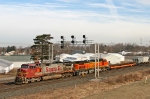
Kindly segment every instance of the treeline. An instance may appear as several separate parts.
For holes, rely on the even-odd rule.
[[[99,52],[102,53],[105,51],[105,52],[112,53],[117,53],[123,51],[138,52],[140,51],[145,52],[150,52],[150,46],[140,46],[136,44],[127,44],[120,43],[116,44],[112,44],[108,45],[104,44],[99,44]],[[77,46],[79,45],[74,46],[71,44],[66,44],[64,47],[64,49],[61,49],[59,44],[55,44],[54,51],[54,55],[57,54],[66,53],[70,53],[74,51],[75,50],[84,50],[86,52],[91,53],[95,53],[95,44],[88,45],[84,46],[86,45],[81,45]]]
[[[119,43],[117,44],[113,44],[109,45],[101,44],[99,46],[99,52],[101,52],[101,53],[105,51],[109,53],[117,53],[123,51],[127,51],[136,52],[141,51],[146,52],[150,52],[150,46],[140,46],[136,44],[127,44]],[[90,53],[94,53],[95,51],[95,46],[94,44],[88,45],[84,46],[86,45],[79,45],[65,44],[63,49],[61,49],[60,44],[54,44],[54,48],[53,53],[54,51],[54,56],[59,54],[66,53],[70,54],[71,53],[75,50],[84,50],[86,52]],[[15,51],[15,54],[18,55],[20,53],[25,53],[25,55],[30,55],[32,53],[32,49],[31,51],[30,46],[28,47],[24,47],[24,48],[20,46],[21,47],[12,46],[9,46],[5,47],[0,47],[0,50],[1,56],[2,54],[7,52],[7,53],[11,51]]]
[[[8,46],[6,47],[0,47],[0,55],[5,55],[3,54],[8,53],[12,51],[15,51],[14,55],[17,55],[21,53],[25,53],[25,55],[29,55],[30,53],[30,47],[25,47],[23,48],[22,46],[18,47],[14,46]]]
[[[8,46],[6,50],[7,53],[12,51],[16,51],[16,47],[14,46]]]

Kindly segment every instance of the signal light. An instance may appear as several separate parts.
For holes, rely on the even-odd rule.
[[[64,39],[64,36],[61,36],[61,39]]]
[[[61,46],[62,50],[64,47],[62,44]]]
[[[84,36],[83,34],[83,38],[86,38],[85,34]]]
[[[61,39],[63,39],[63,36],[61,36]]]
[[[83,43],[86,43],[86,40],[83,40]]]
[[[72,40],[71,43],[74,43],[74,40]]]
[[[64,41],[61,41],[61,43],[64,43]]]
[[[74,35],[71,36],[72,40],[71,43],[75,44],[73,43],[75,43],[75,39]]]
[[[74,38],[74,35],[72,35],[71,38]]]

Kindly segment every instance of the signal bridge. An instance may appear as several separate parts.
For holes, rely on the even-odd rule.
[[[82,45],[88,46],[95,43],[94,42],[93,40],[87,40],[87,38],[84,34],[83,37],[83,41],[76,41],[76,37],[73,35],[71,36],[72,40],[73,41],[65,41],[65,40],[64,36],[61,36],[61,39],[63,39],[59,42],[57,43],[61,45],[61,48],[64,48],[66,44],[70,44],[70,46],[81,46],[79,45],[84,46]]]

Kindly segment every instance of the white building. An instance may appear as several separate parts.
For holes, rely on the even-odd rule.
[[[129,52],[123,51],[121,52],[119,52],[119,54],[124,55],[131,54],[133,52]]]
[[[14,68],[14,64],[13,63],[3,59],[0,59],[0,73],[7,73]]]
[[[55,61],[63,62],[63,58],[64,60],[65,58],[71,56],[68,54],[59,54],[61,55],[57,55],[55,58]]]
[[[14,55],[15,51],[11,51],[7,53],[6,51],[5,56],[7,56]]]
[[[125,61],[125,56],[121,55],[117,53],[109,53],[105,54],[101,53],[99,55],[100,58],[103,58],[107,60],[108,62],[109,60],[111,64],[119,64],[123,61]],[[98,55],[94,55],[90,57],[91,60],[95,60],[95,57],[98,57]]]
[[[75,61],[79,61],[90,60],[90,56],[93,56],[95,54],[93,53],[86,53],[84,54],[77,53],[73,54],[69,55],[71,54],[62,54],[58,55],[55,57],[55,61],[66,62],[71,61],[71,62]]]
[[[30,63],[31,62],[30,57],[32,56],[28,55],[25,55],[27,56],[20,55],[22,56],[0,56],[0,59],[7,60],[7,61],[12,63],[14,66],[14,68],[20,68],[21,66],[21,64],[26,63]]]

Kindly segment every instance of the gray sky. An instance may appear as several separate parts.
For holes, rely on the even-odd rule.
[[[107,44],[114,43],[135,43],[140,44],[142,40],[143,45],[150,45],[150,16],[150,0],[41,0],[23,0],[19,1],[15,0],[0,0],[0,46],[15,45],[19,46],[23,43],[23,46],[28,46],[33,44],[33,39],[38,35],[46,34],[50,34],[55,38],[51,41],[54,43],[61,41],[60,36],[64,36],[67,41],[71,41],[71,35],[75,36],[77,41],[83,41],[82,35],[86,35],[89,40],[93,40],[97,43],[103,43]]]

